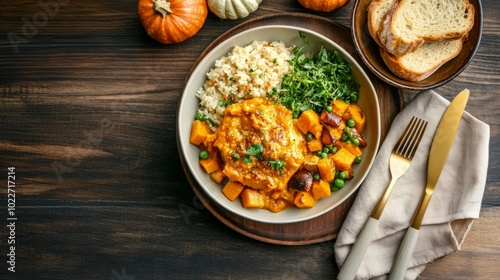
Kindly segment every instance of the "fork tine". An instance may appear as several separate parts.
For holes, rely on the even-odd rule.
[[[408,124],[398,140],[396,144],[393,149],[393,152],[401,153],[401,149],[404,147],[407,140],[409,138],[416,120],[416,117],[412,117],[409,124]]]
[[[395,147],[394,151],[398,154],[406,158],[412,159],[418,147],[420,140],[421,140],[427,125],[427,122],[423,120],[416,117],[412,117],[412,118]]]
[[[419,129],[418,129],[416,138],[414,140],[411,151],[409,157],[409,158],[413,158],[414,156],[425,131],[427,124],[427,122],[423,120],[420,119],[419,125]]]

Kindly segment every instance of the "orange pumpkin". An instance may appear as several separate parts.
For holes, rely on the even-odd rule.
[[[196,34],[204,24],[208,14],[208,8],[205,0],[139,0],[138,5],[138,13],[142,24],[148,35],[160,42],[164,44],[170,44],[182,42]]]
[[[311,10],[321,12],[332,12],[332,11],[343,7],[348,4],[350,0],[298,0],[299,3],[304,7]]]

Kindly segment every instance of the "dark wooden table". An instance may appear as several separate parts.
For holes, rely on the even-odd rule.
[[[255,240],[232,230],[217,219],[203,206],[189,185],[180,163],[175,138],[176,108],[186,76],[196,59],[211,42],[228,29],[253,18],[286,12],[296,12],[318,15],[349,27],[353,3],[335,12],[322,14],[305,10],[296,1],[266,0],[247,19],[221,20],[210,14],[203,28],[194,38],[177,45],[160,45],[146,35],[137,17],[137,1],[77,1],[61,0],[19,1],[5,0],[0,7],[0,165],[2,172],[0,248],[0,279],[263,279],[333,279],[339,270],[334,261],[333,240],[308,245],[290,246],[271,244]],[[467,69],[451,82],[435,90],[448,99],[465,87],[473,92],[466,110],[491,126],[490,163],[480,219],[475,222],[461,250],[434,263],[423,272],[421,279],[494,279],[500,275],[500,147],[500,57],[498,53],[500,38],[500,1],[488,0],[483,2],[484,31],[480,48]],[[8,167],[15,167],[15,229],[8,228]],[[15,253],[15,273],[8,272],[8,254]],[[416,92],[400,91],[401,99],[409,102]],[[15,239],[15,250],[11,252],[9,241]]]

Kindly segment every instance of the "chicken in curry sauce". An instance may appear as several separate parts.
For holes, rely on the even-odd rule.
[[[312,208],[319,199],[330,196],[332,192],[343,187],[344,181],[354,177],[353,165],[360,161],[363,149],[367,144],[362,134],[366,120],[365,116],[359,107],[354,103],[349,104],[340,100],[333,101],[330,105],[331,110],[324,110],[320,113],[310,110],[303,112],[298,119],[292,119],[292,112],[283,106],[261,98],[256,98],[229,105],[226,109],[223,120],[215,132],[211,130],[207,121],[195,120],[192,124],[191,143],[199,147],[204,154],[200,156],[200,164],[213,180],[221,185],[222,191],[229,200],[236,201],[239,197],[244,208],[264,208],[276,213],[290,206],[302,208]]]

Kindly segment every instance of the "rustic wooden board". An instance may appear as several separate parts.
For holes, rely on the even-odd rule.
[[[356,193],[334,209],[323,215],[307,221],[287,224],[270,224],[253,221],[241,217],[224,209],[213,202],[193,178],[183,159],[181,158],[182,165],[192,189],[206,208],[218,219],[226,225],[239,233],[258,240],[270,243],[286,245],[299,245],[310,244],[330,240],[335,238],[354,200]],[[340,45],[362,65],[363,64],[357,53],[353,44],[350,29],[331,20],[315,15],[291,13],[272,16],[266,16],[252,19],[229,30],[220,36],[206,48],[200,56],[187,76],[186,81],[201,59],[216,46],[228,38],[248,29],[260,26],[276,24],[280,24],[305,28],[315,31],[331,39]],[[381,129],[382,141],[385,136],[393,119],[403,106],[397,90],[377,79],[369,70],[365,68],[373,83],[379,99],[381,118]]]

